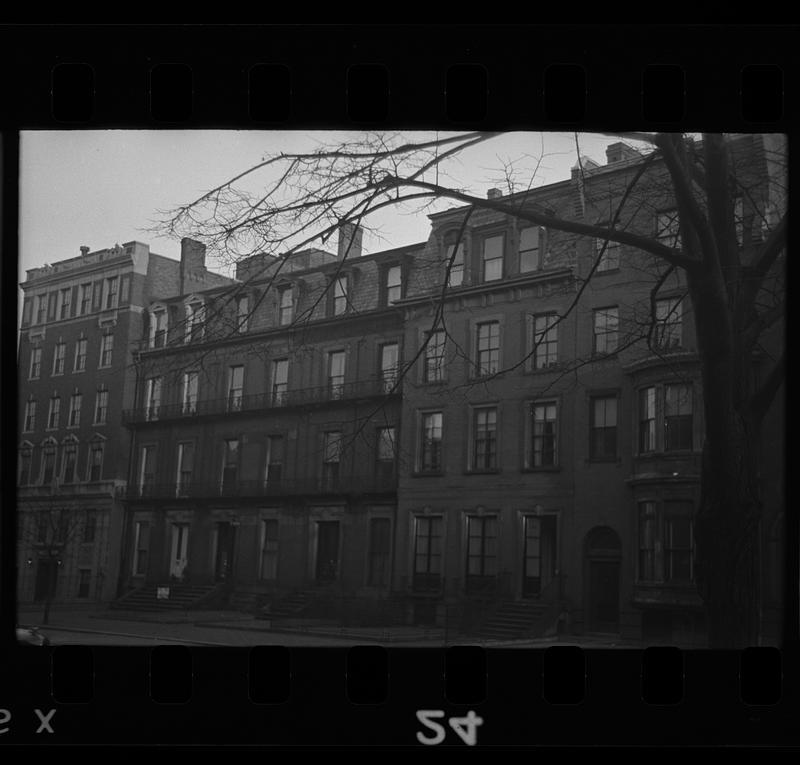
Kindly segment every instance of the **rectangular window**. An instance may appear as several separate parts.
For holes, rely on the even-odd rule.
[[[656,550],[657,522],[655,502],[641,502],[638,507],[639,511],[639,552],[638,573],[640,581],[650,582],[656,580]]]
[[[421,414],[420,471],[425,472],[437,472],[442,470],[443,412],[429,412]]]
[[[347,276],[339,276],[334,281],[333,304],[333,315],[339,315],[343,314],[347,311],[348,305],[348,280]]]
[[[105,295],[106,293],[105,308],[108,309],[114,308],[117,306],[118,294],[118,278],[117,276],[106,279],[106,286]]]
[[[473,592],[488,589],[493,585],[497,572],[497,516],[467,516],[467,555],[466,568],[467,579],[466,583],[468,592]]]
[[[391,523],[389,518],[371,518],[370,523],[369,546],[369,563],[368,586],[386,587],[389,582],[390,560],[391,549],[390,540]]]
[[[667,501],[664,505],[664,538],[665,574],[664,578],[666,582],[683,582],[688,583],[693,581],[693,547],[692,506],[690,502]]]
[[[692,389],[691,385],[666,385],[665,390],[665,451],[691,450],[693,446],[693,420]]]
[[[145,402],[146,418],[148,421],[158,419],[161,400],[161,395],[162,379],[159,377],[151,377],[146,380],[145,387]]]
[[[59,309],[58,313],[59,319],[66,319],[70,317],[71,310],[71,299],[72,289],[70,288],[60,289],[59,296]]]
[[[35,425],[37,404],[36,400],[31,399],[26,402],[24,421],[24,432],[30,432],[35,430]]]
[[[438,590],[441,584],[442,566],[442,516],[416,516],[415,522],[414,571],[413,589],[418,590]]]
[[[21,450],[20,455],[20,463],[18,481],[18,485],[23,486],[29,485],[31,480],[32,462],[32,451],[29,447]],[[20,518],[20,523],[22,522]]]
[[[524,519],[523,582],[523,596],[538,596],[552,582],[556,572],[556,534],[557,524],[555,515],[547,515],[535,516],[526,515]]]
[[[594,310],[593,314],[594,322],[594,354],[610,354],[616,352],[618,345],[618,328],[619,324],[617,307],[611,307]]]
[[[46,294],[35,296],[34,300],[36,304],[36,308],[35,312],[36,316],[36,323],[41,324],[45,323],[47,310],[47,298]]]
[[[590,453],[591,458],[600,460],[616,458],[617,450],[617,398],[613,396],[591,398],[591,420]]]
[[[41,365],[42,347],[34,347],[31,349],[30,366],[29,379],[38,379],[41,374]]]
[[[177,462],[178,466],[177,481],[177,496],[188,496],[192,481],[194,466],[195,443],[191,442],[183,442],[178,444],[178,449]]]
[[[619,242],[607,241],[601,238],[595,238],[595,257],[600,257],[596,270],[596,272],[612,271],[619,268],[620,256],[620,247]],[[605,245],[605,251],[602,250]]]
[[[342,398],[344,394],[345,368],[345,351],[333,351],[328,353],[328,391],[331,398],[335,399]]]
[[[148,521],[138,521],[135,525],[133,572],[133,576],[143,576],[147,570],[147,566],[149,546],[150,527]]]
[[[474,437],[472,469],[477,471],[486,470],[492,470],[497,468],[497,408],[482,408],[474,410]]]
[[[557,365],[558,361],[558,315],[554,313],[534,315],[531,319],[532,341],[531,345],[533,370],[543,369]]]
[[[436,330],[431,332],[425,350],[424,382],[440,382],[444,380],[445,362],[445,332],[442,330]]]
[[[224,452],[222,482],[222,491],[232,491],[237,485],[239,467],[240,451],[240,444],[239,439],[227,439],[224,443]]]
[[[108,413],[108,390],[97,390],[97,395],[95,399],[94,416],[94,425],[104,425],[106,421],[106,416]]]
[[[557,406],[555,402],[531,404],[531,425],[532,441],[530,466],[534,468],[545,467],[551,467],[557,465]]]
[[[102,336],[101,340],[100,359],[100,367],[107,367],[111,365],[113,352],[114,340],[114,335],[109,333]]]
[[[291,323],[293,319],[293,291],[292,287],[286,287],[281,289],[279,295],[279,321],[280,325],[287,325]]]
[[[87,544],[94,543],[96,535],[97,523],[97,513],[91,510],[87,510],[85,515],[84,532],[82,541]]]
[[[66,343],[60,342],[54,346],[53,367],[52,375],[61,375],[64,373],[66,350]]]
[[[498,321],[478,324],[476,328],[477,376],[484,376],[497,373],[499,369],[500,351],[500,325]]]
[[[656,391],[655,387],[648,387],[639,391],[639,454],[655,451],[656,445]]]
[[[62,470],[63,482],[66,484],[71,484],[75,482],[75,476],[77,464],[77,444],[73,442],[65,444],[62,459]]]
[[[396,429],[393,427],[378,428],[377,435],[376,464],[376,471],[378,479],[389,480],[393,478],[395,473],[396,443]]]
[[[519,255],[519,273],[526,273],[540,269],[540,228],[537,226],[531,226],[522,229],[520,232]]]
[[[276,519],[263,519],[261,525],[261,555],[260,578],[263,580],[275,580],[277,576],[278,552],[278,543],[279,521]]]
[[[102,468],[104,448],[103,442],[96,441],[91,444],[90,450],[89,473],[89,481],[94,482],[100,481],[102,477]]]
[[[323,455],[322,476],[324,489],[335,489],[338,485],[342,445],[342,431],[330,431],[323,434]]]
[[[680,298],[670,298],[656,301],[656,322],[654,338],[656,347],[664,349],[679,347],[682,341],[682,303]]]
[[[48,429],[56,429],[59,427],[60,409],[60,402],[61,400],[59,396],[53,396],[50,400],[50,405],[48,421]]]
[[[674,209],[673,210],[663,211],[657,214],[656,219],[656,238],[667,247],[679,247],[680,224],[678,211]]]
[[[284,438],[280,435],[270,435],[267,440],[267,451],[266,470],[265,477],[267,486],[280,486],[283,479],[284,449]]]
[[[452,264],[450,266],[448,286],[453,287],[462,286],[464,279],[464,246],[461,242],[456,250],[455,244],[450,244],[446,246],[445,255],[445,268],[449,265],[452,257]]]
[[[143,446],[141,452],[139,484],[141,496],[147,496],[151,494],[155,485],[156,471],[156,446]]]
[[[49,444],[44,447],[42,459],[42,484],[46,486],[51,484],[55,476],[56,447]]]
[[[396,265],[388,268],[385,273],[385,288],[386,304],[392,304],[393,302],[402,298],[402,269],[400,265]]]
[[[152,348],[162,348],[166,346],[167,332],[167,311],[159,309],[153,312],[152,316],[153,323]]]
[[[243,389],[244,369],[243,365],[229,366],[228,375],[228,400],[227,398],[228,411],[241,411],[243,404]]]
[[[79,302],[80,306],[79,309],[80,315],[85,315],[89,313],[91,309],[92,293],[92,283],[86,283],[79,286]]]
[[[182,413],[186,415],[197,414],[199,375],[198,371],[189,371],[184,373],[183,379],[182,396]]]
[[[486,238],[483,242],[483,281],[487,282],[501,279],[503,275],[504,237],[502,234]]]
[[[380,361],[379,378],[381,385],[381,390],[385,393],[391,392],[397,383],[399,364],[399,347],[397,343],[390,343],[381,345],[380,352]]]
[[[285,404],[287,399],[288,381],[288,359],[277,359],[272,362],[272,379],[271,402],[273,406],[280,406]]]
[[[76,343],[74,367],[74,371],[78,372],[86,370],[88,340],[85,338],[80,338]]]
[[[243,333],[248,331],[249,316],[250,312],[249,303],[249,298],[246,294],[238,297],[236,301],[237,317],[237,331]]]
[[[70,405],[68,425],[70,427],[80,427],[80,419],[82,400],[82,394],[78,393],[73,393],[70,399]]]

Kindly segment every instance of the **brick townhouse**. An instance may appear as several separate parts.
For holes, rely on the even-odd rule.
[[[457,207],[432,215],[427,242],[362,256],[360,230],[344,227],[336,254],[312,248],[281,259],[259,254],[238,263],[236,280],[181,285],[141,281],[135,310],[118,311],[125,357],[120,356],[113,452],[104,454],[104,475],[118,482],[106,501],[116,519],[109,559],[119,563],[118,593],[129,604],[155,596],[157,585],[201,602],[203,598],[362,622],[448,624],[488,635],[565,631],[702,642],[703,608],[695,586],[693,518],[699,503],[704,399],[692,311],[683,273],[632,247],[548,229],[497,211]],[[508,197],[490,189],[488,198],[581,223],[610,222],[643,157],[618,142],[608,147],[605,165],[583,157],[569,179]],[[783,459],[763,459],[764,513],[760,530],[763,634],[780,634]],[[769,136],[732,138],[739,176],[749,192],[737,200],[737,237],[745,251],[762,241],[761,211],[770,211],[776,192],[767,163]],[[628,196],[617,225],[670,243],[679,234],[665,168],[656,160]],[[778,399],[764,422],[763,454],[783,454],[782,402]],[[53,383],[25,385],[24,396],[44,407]],[[106,310],[102,300],[91,322],[99,354]],[[20,450],[45,449],[44,431],[21,442]],[[202,246],[185,240],[182,255],[202,260]],[[39,314],[32,288],[23,329]],[[87,445],[110,433],[92,428],[79,436]],[[764,340],[765,357],[783,341],[780,331]],[[33,362],[26,344],[19,361],[26,371]],[[48,463],[42,451],[34,463],[41,472]],[[40,475],[32,492],[48,492]]]

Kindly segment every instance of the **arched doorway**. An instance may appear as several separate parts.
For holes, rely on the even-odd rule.
[[[585,545],[585,564],[586,630],[592,632],[619,633],[619,606],[621,551],[621,543],[618,535],[610,527],[596,527],[587,534]]]

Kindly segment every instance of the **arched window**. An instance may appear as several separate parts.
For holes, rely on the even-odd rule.
[[[18,486],[26,486],[31,483],[32,471],[33,444],[28,441],[23,441],[19,448],[19,459],[18,482]]]
[[[95,434],[89,444],[89,455],[87,467],[87,481],[96,482],[102,480],[102,475],[104,452],[106,439],[99,434]]]
[[[73,484],[76,480],[79,442],[74,436],[67,436],[62,443],[61,480],[63,484]]]
[[[40,478],[40,482],[44,487],[52,484],[56,477],[56,467],[57,443],[54,438],[49,438],[42,442],[42,452]]]

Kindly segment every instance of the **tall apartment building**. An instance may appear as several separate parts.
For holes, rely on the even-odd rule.
[[[400,299],[418,247],[413,246],[360,257],[360,233],[352,228],[340,243],[338,255],[315,249],[295,253],[283,261],[261,254],[239,264],[237,285],[149,303],[144,343],[136,355],[139,382],[135,403],[124,417],[133,437],[122,576],[129,587],[170,583],[222,589],[241,603],[259,601],[312,587],[333,595],[387,595],[392,585],[393,535],[396,524],[396,449],[400,428],[400,367],[403,351],[403,313],[393,304]]]
[[[24,294],[18,354],[19,408],[17,495],[18,598],[21,603],[48,599],[48,590],[58,602],[108,601],[116,596],[123,512],[121,502],[127,477],[129,456],[128,433],[122,425],[121,412],[133,404],[135,373],[131,363],[132,340],[141,338],[143,307],[161,295],[179,294],[185,289],[231,281],[205,270],[203,245],[187,239],[182,242],[181,262],[151,253],[147,245],[135,241],[96,251],[82,246],[80,256],[28,271],[21,285]]]

